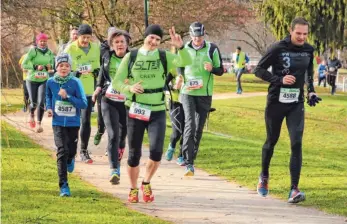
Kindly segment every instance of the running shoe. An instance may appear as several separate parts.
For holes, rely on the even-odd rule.
[[[67,163],[67,170],[70,174],[71,173],[74,171],[75,162],[75,159],[71,159],[71,162],[69,163]]]
[[[103,134],[99,133],[99,131],[98,131],[95,136],[94,139],[94,145],[99,145],[100,142]]]
[[[186,168],[184,176],[194,176],[194,171],[195,173],[194,166],[190,164],[188,164],[187,166],[186,164]]]
[[[36,127],[36,123],[35,120],[31,120],[27,123],[29,123],[30,128],[34,129]]]
[[[42,133],[43,131],[43,130],[42,126],[38,126],[36,132],[38,133]]]
[[[122,158],[125,150],[125,148],[118,148],[118,159],[120,162]]]
[[[298,203],[302,201],[305,201],[306,198],[304,193],[300,191],[296,186],[295,188],[294,188],[290,191],[288,199],[288,203]]]
[[[170,143],[167,151],[165,155],[165,157],[167,161],[171,161],[172,160],[175,149],[176,148],[172,148],[171,145]]]
[[[185,166],[185,162],[183,158],[184,157],[178,157],[176,161],[176,165],[177,164],[180,166]]]
[[[141,187],[141,189],[143,193],[143,198],[144,202],[149,203],[154,201],[154,196],[151,189],[151,185],[149,184],[142,184]]]
[[[86,163],[88,164],[92,164],[93,162],[93,161],[90,157],[88,150],[82,150],[81,152],[80,150],[81,161]]]
[[[270,180],[266,177],[263,177],[262,174],[259,178],[259,181],[257,187],[257,191],[260,196],[266,197],[269,193],[268,184],[268,180]]]
[[[113,169],[112,171],[111,169],[111,175],[110,182],[114,185],[115,185],[119,184],[120,178],[120,174],[118,170],[117,169]]]
[[[131,203],[138,203],[139,201],[138,197],[138,193],[139,189],[135,188],[137,189],[131,189],[128,196],[128,201]]]
[[[65,182],[60,188],[60,197],[67,197],[71,196],[70,188],[69,187],[67,182]]]

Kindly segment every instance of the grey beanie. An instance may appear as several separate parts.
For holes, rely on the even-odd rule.
[[[70,66],[71,68],[72,64],[72,61],[70,55],[66,53],[63,53],[59,54],[57,57],[56,55],[55,62],[55,67],[57,70],[58,65],[63,62],[67,62]]]
[[[92,35],[92,30],[91,26],[90,26],[87,24],[81,24],[78,29],[78,35],[83,35],[87,34]]]
[[[127,32],[123,30],[118,29],[114,27],[110,27],[108,30],[108,37],[107,42],[108,40],[108,45],[110,46],[113,44],[111,43],[112,39],[116,36],[120,36],[122,35],[124,36],[126,40],[128,45],[130,44],[131,38],[130,34]]]

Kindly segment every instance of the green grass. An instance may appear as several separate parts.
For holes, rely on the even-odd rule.
[[[347,124],[346,119],[347,109],[346,105],[347,96],[323,96],[323,102],[316,107],[306,107],[305,131],[303,141],[303,166],[301,174],[300,187],[307,195],[307,200],[301,206],[313,206],[330,213],[347,216],[347,150]],[[218,175],[238,183],[251,189],[255,190],[261,167],[261,149],[266,137],[264,117],[265,97],[248,98],[224,100],[215,100],[212,105],[218,109],[210,116],[209,131],[219,133],[225,136],[205,132],[201,142],[199,155],[196,161],[196,166],[205,170],[211,174]],[[290,184],[289,164],[290,154],[290,145],[288,132],[284,121],[282,128],[281,136],[275,150],[270,169],[271,180],[270,185],[271,195],[287,200]],[[168,127],[166,133],[164,152],[167,148],[172,128]],[[144,141],[148,146],[148,140],[146,136]]]
[[[72,197],[68,198],[59,198],[58,179],[55,160],[52,157],[50,151],[42,149],[39,145],[34,144],[30,139],[16,130],[5,122],[1,122],[2,134],[1,144],[2,148],[2,165],[1,163],[2,175],[1,189],[2,201],[1,210],[2,216],[1,223],[99,223],[167,223],[156,218],[150,217],[134,211],[128,208],[119,200],[108,194],[97,191],[96,188],[80,180],[79,176],[73,175],[69,175],[69,182],[71,189]]]
[[[228,73],[221,76],[215,76],[214,89],[214,93],[219,93],[236,92],[237,89],[236,84],[236,78],[234,74]],[[266,92],[267,90],[268,84],[255,76],[254,74],[243,74],[242,77],[242,85],[244,92]]]
[[[23,108],[23,89],[1,89],[1,114],[15,112]]]

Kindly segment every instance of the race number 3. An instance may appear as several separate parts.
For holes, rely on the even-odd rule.
[[[298,102],[299,97],[300,93],[300,89],[296,88],[281,88],[280,91],[279,102],[284,103],[289,103]]]
[[[141,120],[145,121],[149,121],[150,117],[151,111],[147,106],[137,103],[133,102],[131,105],[129,112],[129,117],[132,118]]]
[[[284,57],[283,58],[284,62],[283,67],[285,68],[289,68],[291,64],[290,63],[290,57],[286,56]]]

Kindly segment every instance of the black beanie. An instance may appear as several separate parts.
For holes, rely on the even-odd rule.
[[[78,35],[83,35],[87,34],[92,35],[92,28],[87,24],[81,24],[78,29]]]
[[[148,35],[153,34],[159,36],[161,39],[163,36],[163,31],[159,25],[153,24],[155,25],[151,25],[146,28],[144,35],[145,39]]]

